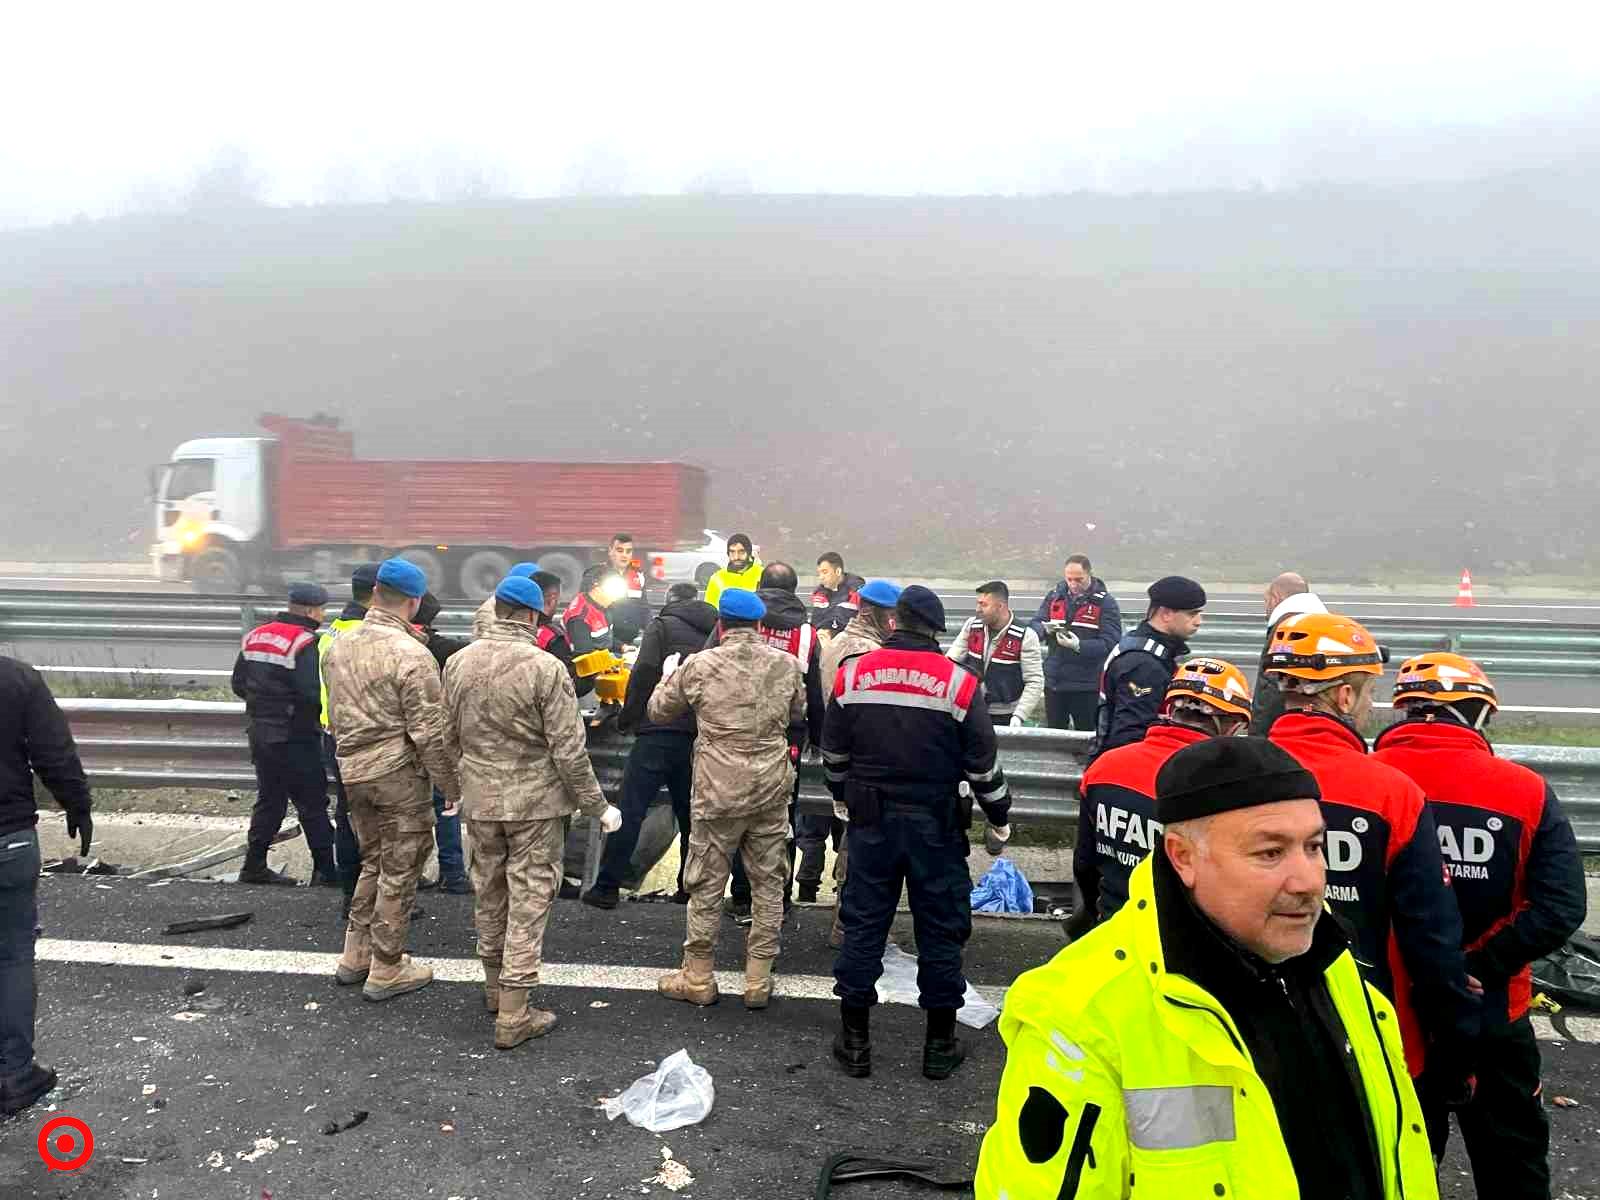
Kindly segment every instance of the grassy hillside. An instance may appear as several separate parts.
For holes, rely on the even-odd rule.
[[[0,465],[9,487],[0,555],[77,558],[142,552],[144,470],[189,436],[251,433],[258,412],[337,413],[357,432],[358,454],[420,456],[686,458],[713,477],[712,525],[746,528],[770,549],[801,557],[835,546],[865,566],[1032,573],[1067,549],[1085,548],[1119,576],[1179,566],[1267,570],[1285,562],[1348,579],[1404,571],[1588,573],[1600,560],[1591,518],[1600,489],[1594,400],[1600,368],[1600,254],[1589,215],[1600,208],[1600,174],[1561,172],[1438,187],[1173,196],[937,199],[706,197],[246,211],[226,216],[133,219],[0,234]]]

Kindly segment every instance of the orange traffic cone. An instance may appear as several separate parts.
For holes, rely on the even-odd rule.
[[[1455,606],[1464,608],[1475,607],[1476,603],[1474,598],[1471,579],[1469,570],[1464,569],[1460,579]]]

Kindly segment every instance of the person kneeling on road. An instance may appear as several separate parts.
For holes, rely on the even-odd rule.
[[[1316,778],[1280,748],[1258,738],[1212,738],[1171,756],[1156,777],[1156,816],[1165,826],[1161,842],[1131,875],[1129,901],[1111,919],[1019,979],[1007,994],[999,1028],[1008,1050],[994,1117],[982,1145],[974,1188],[979,1200],[1106,1200],[1136,1197],[1219,1197],[1243,1200],[1436,1200],[1439,1191],[1419,1103],[1406,1068],[1394,1008],[1364,980],[1341,925],[1324,912],[1324,821]]]
[[[541,588],[529,578],[507,577],[495,589],[495,618],[479,640],[450,657],[444,671],[445,746],[458,767],[472,857],[478,949],[485,973],[485,1006],[496,1014],[495,1047],[506,1050],[548,1031],[557,1022],[554,1013],[528,1007],[528,992],[539,983],[544,933],[562,880],[563,822],[574,810],[599,819],[607,834],[621,827],[621,812],[606,801],[592,768],[571,682],[562,664],[536,647],[537,615],[545,603]]]
[[[972,801],[960,801],[964,786],[973,792],[989,824],[986,840],[991,854],[1000,852],[1009,836],[1010,795],[997,758],[997,739],[978,677],[943,655],[935,636],[945,630],[945,614],[937,594],[913,584],[902,591],[895,607],[895,628],[881,648],[846,662],[833,683],[823,734],[824,775],[836,803],[845,809],[850,827],[850,866],[839,910],[844,940],[834,967],[842,1023],[832,1051],[848,1076],[865,1077],[871,1073],[870,1018],[887,938],[902,889],[908,890],[918,953],[920,1004],[928,1012],[922,1071],[927,1079],[947,1079],[965,1058],[964,1044],[955,1037],[956,1012],[964,1004],[963,947],[971,933],[971,881],[966,864]]]
[[[662,995],[700,1005],[714,1004],[719,996],[713,973],[713,954],[721,917],[721,903],[735,853],[743,859],[752,890],[752,921],[747,936],[744,997],[747,1008],[764,1008],[770,999],[772,966],[779,949],[789,827],[788,808],[796,774],[789,731],[806,720],[806,685],[800,665],[793,656],[765,644],[756,627],[766,609],[755,593],[731,587],[719,599],[723,640],[687,659],[658,685],[647,706],[648,719],[659,726],[693,712],[698,728],[691,809],[692,823],[684,885],[689,893],[683,966],[658,981]]]

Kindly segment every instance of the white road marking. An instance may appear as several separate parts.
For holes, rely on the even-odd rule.
[[[36,956],[39,961],[68,964],[260,973],[331,978],[338,954],[45,938],[36,943]],[[541,971],[541,987],[652,992],[669,968],[597,964],[545,963]],[[833,1001],[834,979],[830,976],[785,974],[780,968],[774,972],[774,994],[784,998]],[[481,983],[484,974],[477,958],[418,958],[416,962],[431,967],[438,982]],[[1569,1016],[1563,1021],[1573,1040],[1586,1044],[1600,1043],[1600,1017]],[[743,975],[735,972],[717,972],[719,989],[735,996],[743,993]],[[1566,1041],[1545,1015],[1535,1015],[1532,1019],[1539,1040]],[[987,995],[998,997],[1005,986],[976,984]]]

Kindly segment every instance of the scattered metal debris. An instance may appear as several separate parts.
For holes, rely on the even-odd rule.
[[[253,918],[253,912],[248,911],[174,922],[164,928],[163,933],[169,935],[230,928],[245,924]]]

